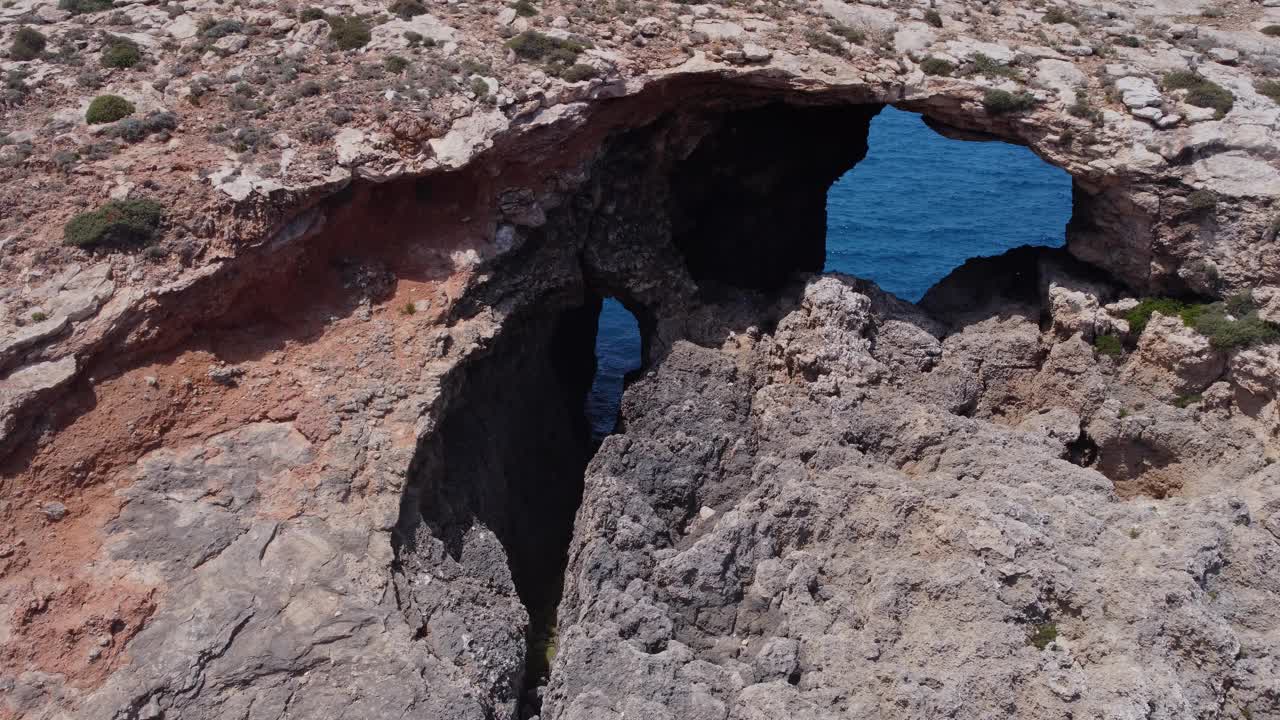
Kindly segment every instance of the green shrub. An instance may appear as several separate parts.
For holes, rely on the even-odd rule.
[[[830,32],[834,35],[839,37],[853,44],[861,44],[867,39],[864,31],[860,29],[838,23],[832,23],[830,26]],[[841,53],[844,48],[840,48]]]
[[[37,323],[43,322],[49,318],[46,313],[38,311],[31,313],[30,320]]]
[[[114,6],[112,0],[59,0],[59,8],[75,15],[93,13],[110,9]]]
[[[114,122],[130,115],[135,111],[135,106],[127,100],[117,95],[103,95],[97,97],[90,103],[85,116],[87,123],[93,125]]]
[[[1203,401],[1203,395],[1196,393],[1198,394],[1193,394],[1181,396],[1174,400],[1173,405],[1176,407],[1184,409],[1192,405],[1197,404]]]
[[[305,7],[298,14],[299,21],[303,23],[326,19],[326,14],[320,8],[314,7]]]
[[[528,0],[519,0],[511,6],[515,10],[518,17],[532,17],[538,14],[537,8]]]
[[[1217,195],[1211,191],[1205,190],[1195,190],[1187,196],[1187,205],[1189,210],[1193,212],[1207,211],[1215,208],[1218,201]]]
[[[96,210],[83,213],[72,218],[64,227],[64,244],[87,249],[106,247],[123,248],[144,246],[152,241],[163,217],[163,207],[153,200],[112,200]]]
[[[1207,304],[1199,303],[1187,303],[1169,298],[1145,298],[1126,317],[1134,333],[1141,333],[1145,328],[1153,312],[1158,311],[1165,316],[1178,316],[1185,325],[1192,328],[1209,339],[1212,346],[1221,350],[1245,347],[1280,340],[1280,327],[1259,318],[1251,294],[1242,294],[1230,298],[1226,301]]]
[[[558,77],[568,82],[575,83],[591,79],[597,76],[598,72],[593,66],[585,64],[579,63],[566,68]]]
[[[1280,326],[1265,321],[1258,317],[1250,297],[1246,310],[1242,311],[1237,307],[1235,313],[1228,309],[1228,304],[1220,302],[1198,307],[1194,312],[1184,314],[1184,321],[1190,319],[1189,325],[1208,338],[1212,346],[1221,350],[1241,348],[1280,340]]]
[[[1175,299],[1163,297],[1151,297],[1142,299],[1136,307],[1128,312],[1125,317],[1133,334],[1139,335],[1144,331],[1153,313],[1158,312],[1165,316],[1171,317],[1180,316],[1189,306],[1185,303]]]
[[[404,71],[410,64],[408,60],[398,55],[389,55],[384,60],[384,67],[390,72],[398,74]]]
[[[1188,91],[1187,102],[1196,106],[1216,109],[1219,119],[1232,109],[1234,102],[1234,95],[1227,89],[1191,71],[1176,71],[1165,74],[1163,84],[1166,89],[1184,89]]]
[[[478,97],[482,98],[489,95],[489,85],[482,77],[473,77],[469,84],[470,91]]]
[[[389,12],[402,18],[407,20],[413,17],[427,13],[427,9],[421,0],[395,0],[389,8]]]
[[[1280,36],[1280,25],[1274,24],[1263,27],[1261,30],[1262,33],[1272,37]]]
[[[101,66],[108,68],[129,68],[135,66],[142,58],[139,46],[131,40],[117,36],[110,36],[103,48],[101,59]]]
[[[552,74],[558,74],[575,64],[578,55],[586,49],[586,45],[570,40],[562,40],[532,30],[528,30],[517,35],[509,40],[506,44],[518,57],[525,60],[542,62]]]
[[[48,43],[46,37],[38,31],[23,25],[16,33],[10,48],[10,54],[13,59],[21,61],[27,61],[35,59],[42,53]]]
[[[949,76],[955,70],[955,66],[948,61],[940,58],[930,57],[926,57],[920,64],[920,68],[926,75],[935,76]]]
[[[1122,46],[1132,48],[1137,48],[1141,46],[1141,42],[1138,37],[1131,35],[1126,35],[1116,38],[1115,43]]]
[[[1030,635],[1028,641],[1039,650],[1043,650],[1058,637],[1058,631],[1055,623],[1042,623],[1034,626],[1034,630]]]
[[[201,30],[201,36],[206,39],[213,40],[219,39],[233,34],[242,33],[244,30],[244,25],[241,21],[228,19],[224,20],[211,22]]]
[[[822,52],[833,55],[843,55],[845,51],[840,39],[830,33],[818,30],[809,30],[804,33],[804,37],[807,43],[813,48]]]
[[[989,114],[1003,114],[1027,111],[1036,105],[1036,98],[1027,92],[1012,93],[997,89],[988,89],[983,98],[983,106]]]
[[[367,22],[362,18],[350,16],[325,16],[331,28],[330,36],[341,50],[352,50],[366,45],[371,40],[371,29]]]
[[[1255,91],[1268,98],[1274,102],[1280,105],[1280,81],[1272,80],[1267,80],[1255,83]]]
[[[924,12],[924,20],[930,25],[936,28],[941,28],[943,25],[943,21],[942,17],[938,11],[932,8]]]
[[[1013,79],[1020,79],[1021,76],[1018,70],[1012,66],[1001,63],[980,52],[974,55],[972,71],[974,74],[978,74],[990,77],[1003,77]]]
[[[1071,14],[1065,10],[1056,6],[1048,8],[1041,20],[1046,24],[1053,25],[1065,23],[1074,25],[1078,24],[1078,20]]]
[[[1121,341],[1117,336],[1109,334],[1095,336],[1094,344],[1095,348],[1099,354],[1115,357],[1123,354],[1123,347]]]

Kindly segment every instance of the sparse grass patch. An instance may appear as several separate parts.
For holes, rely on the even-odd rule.
[[[87,249],[106,247],[123,248],[145,246],[152,241],[163,217],[163,207],[157,202],[146,199],[133,200],[112,200],[96,210],[83,213],[72,218],[64,227],[64,244]]]
[[[830,33],[851,43],[861,45],[866,39],[866,34],[863,30],[842,24],[834,21],[830,26]],[[843,48],[839,49],[842,53]]]
[[[949,76],[954,72],[955,66],[948,61],[940,58],[928,57],[921,61],[920,66],[921,70],[927,75],[934,76]]]
[[[34,60],[43,52],[47,44],[47,39],[43,34],[32,28],[24,26],[17,30],[10,48],[10,55],[14,60],[25,61]]]
[[[30,318],[32,322],[38,323],[43,322],[49,318],[46,313],[38,311],[31,313]]]
[[[90,104],[85,115],[87,123],[93,125],[114,122],[132,114],[136,108],[131,102],[117,95],[104,95],[96,97]]]
[[[1035,625],[1033,630],[1028,639],[1028,642],[1039,650],[1043,650],[1050,644],[1056,640],[1058,636],[1058,631],[1055,623],[1047,622]]]
[[[997,89],[988,89],[984,95],[982,103],[985,110],[991,114],[1006,114],[1027,111],[1036,105],[1036,99],[1029,93],[1025,92],[1013,93]]]
[[[1280,105],[1280,81],[1272,80],[1267,80],[1255,83],[1255,91]]]
[[[1191,71],[1174,71],[1166,74],[1163,79],[1164,89],[1184,89],[1188,91],[1187,102],[1195,106],[1215,109],[1219,118],[1228,113],[1234,105],[1234,95],[1227,89]]]
[[[101,65],[106,68],[117,68],[121,69],[133,67],[139,63],[142,57],[140,48],[134,41],[118,36],[110,36],[103,48],[101,58]]]
[[[416,314],[417,310],[415,303],[411,301],[407,301],[402,307],[400,311],[402,315],[408,316],[412,316]]]
[[[1077,89],[1075,103],[1068,107],[1068,113],[1075,117],[1088,120],[1096,126],[1100,126],[1103,120],[1101,111],[1093,107],[1089,99],[1087,92],[1082,89]]]
[[[1021,79],[1021,74],[1016,68],[998,61],[982,53],[976,53],[972,62],[972,73],[992,77],[1002,77],[1012,79]]]
[[[1178,408],[1183,409],[1195,404],[1198,404],[1203,401],[1203,396],[1199,393],[1181,396],[1173,401],[1173,405]]]
[[[837,56],[844,55],[844,47],[839,38],[828,32],[814,29],[810,29],[804,33],[804,37],[809,46],[821,52]]]
[[[1123,355],[1123,346],[1120,340],[1117,336],[1109,334],[1095,336],[1094,344],[1095,348],[1099,354],[1113,357],[1117,357]]]
[[[352,50],[366,45],[371,40],[371,29],[368,23],[362,18],[351,16],[327,16],[325,17],[331,28],[330,37],[340,50]]]

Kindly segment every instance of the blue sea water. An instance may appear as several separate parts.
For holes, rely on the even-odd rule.
[[[947,139],[928,128],[919,115],[887,107],[871,122],[868,156],[834,184],[828,194],[828,217],[826,269],[873,280],[886,290],[913,302],[968,258],[995,255],[1022,245],[1062,246],[1071,209],[1071,179],[1065,172],[1046,163],[1025,147],[998,142],[976,142]]]
[[[970,142],[947,139],[927,127],[919,115],[887,107],[871,122],[868,156],[833,185],[828,194],[827,269],[866,278],[904,299],[917,302],[929,288],[970,257],[995,255],[1022,245],[1062,246],[1071,207],[1070,176],[1038,159],[1028,148],[997,142]],[[625,374],[639,367],[641,350],[637,321],[618,301],[607,298],[600,316],[596,347],[597,371],[586,410],[596,439],[611,433],[615,423]]]

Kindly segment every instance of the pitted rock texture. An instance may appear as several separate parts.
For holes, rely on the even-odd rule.
[[[543,715],[552,718],[1115,717],[1273,717],[1277,714],[1276,609],[1262,600],[1274,592],[1277,539],[1263,525],[1280,493],[1280,473],[1259,461],[1231,467],[1230,478],[1172,502],[1121,499],[1105,475],[1066,460],[1082,430],[1078,414],[1106,415],[1076,386],[1021,421],[980,411],[970,419],[947,409],[948,396],[923,389],[907,398],[894,384],[916,384],[944,369],[922,374],[899,346],[872,342],[890,323],[906,323],[927,341],[930,326],[875,300],[878,290],[846,279],[826,276],[808,283],[798,307],[757,340],[739,334],[712,348],[682,341],[627,390],[623,405],[624,434],[608,437],[589,468],[560,614],[561,642]],[[1125,397],[1124,378],[1101,362],[1079,368]],[[1200,472],[1234,462],[1205,448]],[[1032,330],[1030,342],[1050,351],[1062,342]],[[1007,349],[986,345],[974,350],[985,361]],[[958,335],[987,333],[973,325]]]

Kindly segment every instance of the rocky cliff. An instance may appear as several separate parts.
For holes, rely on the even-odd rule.
[[[539,3],[240,3],[11,0],[0,9],[0,108],[0,514],[0,718],[408,718],[1279,717],[1280,398],[1277,107],[1278,10],[1255,2],[995,3],[983,2]],[[826,187],[865,155],[868,121],[886,103],[922,113],[944,135],[1024,143],[1075,180],[1066,249],[971,260],[912,306],[859,279],[821,275]],[[645,367],[626,390],[618,431],[593,449],[580,407],[591,378],[595,318],[603,297],[619,298],[641,321]]]

